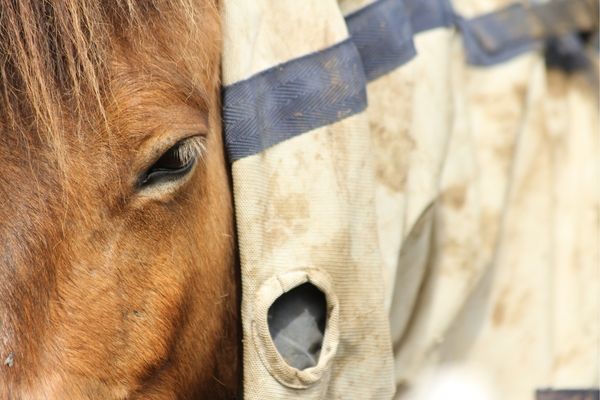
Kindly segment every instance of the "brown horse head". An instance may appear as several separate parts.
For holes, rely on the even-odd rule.
[[[122,399],[229,398],[235,396],[237,381],[237,313],[231,197],[220,135],[219,80],[220,34],[218,10],[214,0],[84,0],[28,1],[0,0],[0,345],[0,399]]]

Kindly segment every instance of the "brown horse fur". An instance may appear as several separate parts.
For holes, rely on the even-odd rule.
[[[238,381],[237,310],[231,200],[220,135],[219,86],[220,31],[218,10],[214,0],[0,0],[0,399],[218,399],[235,397]],[[191,135],[201,135],[205,149],[190,177],[160,189],[141,190],[136,184],[143,171],[176,141]]]

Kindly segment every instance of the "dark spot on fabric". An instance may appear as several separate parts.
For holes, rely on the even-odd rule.
[[[493,323],[497,326],[501,325],[504,321],[505,317],[505,307],[502,301],[499,301],[494,308],[492,316]]]
[[[466,201],[467,192],[467,188],[463,185],[455,185],[446,189],[443,195],[444,200],[446,200],[448,204],[455,209],[459,209],[463,207]]]

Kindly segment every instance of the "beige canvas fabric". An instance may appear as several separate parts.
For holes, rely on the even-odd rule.
[[[415,36],[416,58],[367,84],[367,111],[302,134],[232,164],[241,269],[245,399],[409,399],[416,384],[430,384],[426,377],[439,368],[453,364],[476,370],[500,399],[534,400],[536,388],[598,388],[600,369],[600,127],[596,90],[584,74],[548,70],[540,52],[528,52],[494,66],[478,67],[467,64],[463,39],[454,27],[430,29]],[[233,84],[286,61],[330,47],[348,37],[344,16],[373,2],[366,0],[253,1],[223,0],[224,35],[223,84]],[[279,295],[308,280],[325,292],[330,312],[319,365],[299,372],[285,363],[270,340],[266,319],[267,310]],[[454,9],[465,17],[474,17],[513,4],[506,0],[454,0]]]
[[[599,229],[597,216],[599,181],[598,157],[600,153],[596,102],[588,82],[581,76],[567,77],[561,72],[547,71],[539,57],[528,60],[524,57],[520,62],[527,63],[528,79],[521,84],[522,107],[520,128],[515,132],[506,161],[505,196],[493,256],[487,263],[484,275],[454,321],[440,349],[441,362],[466,362],[485,370],[492,377],[497,390],[515,399],[531,398],[531,392],[536,388],[548,387],[563,388],[598,387],[600,344],[600,299],[599,295],[600,271],[598,248]],[[487,126],[493,126],[489,115],[482,106],[478,111]]]
[[[599,384],[600,334],[600,257],[598,252],[599,222],[595,215],[599,202],[599,130],[597,104],[593,85],[581,74],[570,77],[561,72],[547,71],[541,53],[526,54],[497,66],[481,68],[465,65],[461,41],[455,40],[452,46],[452,73],[453,111],[448,150],[443,168],[432,238],[427,261],[418,301],[413,309],[410,324],[395,340],[397,398],[403,398],[403,390],[429,370],[448,364],[464,364],[486,376],[498,398],[531,399],[538,388],[597,388]],[[461,2],[455,1],[454,6],[465,15],[494,11],[493,5],[473,1],[461,8]],[[414,267],[414,255],[405,262],[401,256],[397,274]],[[404,318],[395,309],[391,309],[391,321]],[[405,242],[407,253],[416,248],[411,242]]]
[[[334,124],[308,132],[279,144],[259,154],[236,161],[232,167],[242,275],[242,306],[244,345],[244,399],[390,399],[394,389],[392,374],[393,363],[387,316],[384,307],[382,274],[375,215],[373,154],[366,115],[358,114]],[[223,61],[224,84],[233,83],[284,61],[329,47],[348,37],[343,17],[335,1],[317,0],[299,2],[292,0],[270,2],[265,0],[249,2],[225,1],[223,7],[225,26],[225,51]],[[287,365],[274,348],[266,328],[268,308],[276,296],[304,281],[310,281],[325,292],[331,310],[320,359],[316,367],[299,371]]]

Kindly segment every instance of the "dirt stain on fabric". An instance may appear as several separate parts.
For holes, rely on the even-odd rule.
[[[309,209],[309,203],[305,196],[301,194],[291,194],[274,199],[274,217],[282,220],[291,225],[296,220],[309,218],[310,214]]]
[[[510,304],[512,297],[509,288],[504,288],[500,293],[496,304],[494,307],[492,314],[492,321],[494,326],[498,327],[504,325],[516,325],[525,317],[530,296],[527,292],[521,294],[518,298],[516,302],[514,301]]]
[[[501,299],[495,306],[492,315],[492,319],[494,326],[498,326],[502,325],[505,319],[505,305],[504,303]]]
[[[407,134],[399,134],[394,130],[387,127],[379,121],[371,121],[370,125],[374,146],[378,156],[376,159],[376,176],[378,181],[394,191],[399,192],[403,191],[405,187],[408,173],[408,165],[409,155],[416,145],[414,139]]]
[[[466,201],[467,193],[467,187],[464,185],[453,185],[445,190],[442,197],[444,202],[450,206],[455,209],[459,209],[463,207]]]

